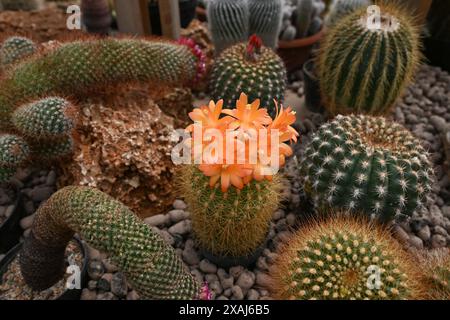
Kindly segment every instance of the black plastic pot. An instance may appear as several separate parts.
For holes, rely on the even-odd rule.
[[[12,248],[19,243],[20,238],[23,233],[23,231],[20,225],[20,220],[25,216],[26,212],[24,208],[24,201],[27,197],[20,192],[16,192],[15,208],[11,215],[0,225],[0,253],[4,253],[9,251]]]
[[[88,279],[87,273],[88,261],[87,250],[84,244],[78,239],[74,238],[81,250],[83,257],[83,262],[81,272],[81,289],[76,289],[68,290],[70,289],[65,290],[61,296],[55,300],[79,300],[81,296],[82,289],[86,286]],[[23,244],[24,243],[20,243],[10,250],[0,262],[0,284],[2,281],[3,277],[9,266],[15,259],[22,248]]]
[[[438,66],[450,73],[450,40],[445,41],[437,39],[431,38],[426,38],[425,41],[425,46],[426,50],[425,53],[427,58],[432,65]]]
[[[217,255],[203,248],[200,249],[201,252],[206,259],[215,264],[219,267],[226,269],[235,266],[242,266],[247,268],[251,267],[255,265],[257,260],[261,255],[264,249],[267,245],[269,239],[267,237],[264,242],[250,254],[246,256],[235,257],[231,256]]]
[[[320,90],[319,81],[315,71],[315,67],[314,60],[310,59],[304,63],[302,71],[303,71],[304,79],[305,104],[308,110],[312,112],[319,113],[323,113],[324,109],[322,104]]]
[[[198,0],[179,0],[179,6],[181,25],[182,28],[186,28],[195,17],[196,15],[196,9]],[[152,33],[156,35],[162,35],[161,22],[159,10],[159,7],[157,3],[151,2],[149,5],[149,9]]]

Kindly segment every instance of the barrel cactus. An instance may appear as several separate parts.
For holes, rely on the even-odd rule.
[[[10,65],[17,62],[26,57],[31,55],[36,52],[37,48],[34,42],[30,39],[23,37],[16,36],[8,38],[4,41],[0,48],[0,65],[3,67]]]
[[[66,135],[54,140],[35,140],[30,143],[31,154],[31,158],[36,161],[53,162],[59,161],[68,156],[71,155],[74,149],[74,143],[73,139],[70,135]]]
[[[427,293],[427,298],[439,300],[450,300],[450,251],[447,247],[430,251],[424,250],[416,252],[422,272],[422,278],[423,286],[428,288]]]
[[[27,284],[35,290],[43,290],[51,286],[62,278],[65,270],[64,265],[64,254],[66,246],[76,232],[92,246],[110,254],[111,260],[126,274],[127,279],[143,299],[196,299],[201,297],[202,288],[184,266],[172,248],[166,244],[162,238],[154,232],[125,206],[107,195],[95,189],[83,187],[66,187],[55,194],[43,205],[38,209],[30,236],[26,240],[20,256],[21,272]]]
[[[15,128],[23,135],[34,140],[41,139],[50,140],[57,139],[69,135],[74,126],[76,110],[76,107],[66,100],[58,97],[51,97],[40,100],[36,102],[24,105],[15,110],[12,116],[12,122]]]
[[[334,115],[339,114],[360,113],[376,115],[380,115],[388,113],[411,80],[421,60],[419,32],[410,13],[404,12],[393,4],[385,4],[379,3],[381,15],[380,25],[375,24],[366,8],[359,9],[343,18],[335,25],[328,30],[323,40],[317,62],[320,87],[325,106],[330,114]]]
[[[372,1],[370,0],[334,0],[331,4],[330,10],[326,18],[326,26],[329,28],[333,26],[341,19],[347,15],[361,8],[366,8],[371,5]]]
[[[245,92],[248,96],[250,100],[261,99],[261,105],[268,108],[272,115],[275,113],[275,105],[273,100],[284,101],[284,93],[286,88],[287,74],[283,61],[273,50],[262,45],[259,37],[253,36],[248,43],[241,43],[233,46],[224,51],[215,61],[210,79],[210,89],[212,98],[215,100],[223,99],[226,106],[231,106],[238,100],[241,92]]]
[[[262,39],[264,45],[273,49],[277,48],[278,40],[278,36],[281,28],[282,16],[282,1],[278,0],[249,0],[250,22],[250,34],[255,34]]]
[[[209,0],[207,8],[207,14],[209,26],[216,52],[216,54],[220,54],[226,48],[237,43],[247,40],[250,28],[250,14],[248,2],[243,0]]]
[[[152,81],[173,84],[185,84],[193,81],[197,76],[199,61],[191,49],[186,46],[164,41],[152,41],[137,39],[118,39],[106,38],[94,40],[78,41],[65,44],[51,51],[36,55],[24,62],[19,64],[5,77],[0,82],[0,129],[10,128],[11,124],[11,113],[22,103],[38,99],[47,96],[59,96],[83,94],[103,86],[111,86],[132,81]]]
[[[361,116],[344,116],[338,115],[335,120],[322,126],[313,136],[311,141],[306,149],[306,154],[301,163],[300,172],[303,178],[305,191],[311,196],[317,207],[337,207],[365,213],[371,217],[384,221],[391,220],[395,215],[411,216],[416,209],[423,204],[425,198],[431,189],[433,171],[426,152],[412,134],[400,125],[388,121],[381,117]]]
[[[345,213],[339,213],[341,215],[325,221],[314,222],[297,232],[283,249],[271,270],[271,291],[276,299],[311,300],[322,300],[326,299],[343,300],[390,300],[417,299],[423,296],[422,289],[418,280],[418,268],[411,258],[391,236],[389,232],[367,222],[349,217],[344,217]]]
[[[30,149],[27,143],[20,137],[15,135],[9,134],[2,134],[0,137],[0,183],[9,180],[13,176],[17,169],[25,163],[28,158],[30,153]]]

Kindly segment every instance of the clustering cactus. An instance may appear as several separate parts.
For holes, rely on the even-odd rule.
[[[401,95],[406,85],[410,82],[421,59],[419,33],[409,13],[404,13],[393,4],[380,4],[381,22],[379,26],[370,18],[366,8],[359,9],[343,18],[334,26],[328,30],[322,44],[317,63],[320,86],[325,108],[332,114],[362,113],[378,115],[387,113]]]
[[[450,300],[450,251],[447,247],[430,251],[426,250],[416,252],[422,272],[422,278],[423,286],[428,288],[427,293],[427,298],[439,300]]]
[[[248,2],[243,0],[212,0],[208,2],[207,10],[208,22],[217,55],[218,54],[228,47],[237,43],[248,40],[248,38],[250,27],[250,14]]]
[[[387,300],[418,299],[423,296],[422,289],[418,280],[418,270],[416,265],[401,247],[390,235],[388,231],[382,230],[374,225],[348,217],[336,217],[326,221],[314,222],[297,232],[283,250],[271,270],[273,296],[278,299],[309,300],[318,300],[331,299],[348,300],[352,299]]]
[[[36,52],[37,48],[34,42],[30,39],[23,37],[16,36],[8,38],[4,41],[0,48],[0,66],[3,67],[10,65],[17,62],[26,57],[31,55]]]
[[[244,92],[248,95],[250,100],[261,99],[261,105],[269,108],[269,111],[273,114],[275,107],[273,100],[283,101],[287,78],[287,73],[283,62],[279,56],[269,48],[262,46],[260,40],[256,37],[252,37],[248,44],[244,43],[238,44],[231,47],[224,51],[214,63],[210,81],[210,87],[211,95],[214,100],[224,99],[225,106],[229,106],[234,105],[235,101],[239,99],[240,92]]]
[[[209,178],[196,168],[191,166],[185,166],[181,171],[181,191],[189,205],[192,216],[193,229],[201,247],[218,256],[242,257],[251,254],[255,249],[264,244],[268,234],[270,222],[273,212],[279,204],[281,186],[279,177],[274,177],[273,181],[253,181],[241,190],[230,188],[227,193],[222,193],[218,184],[212,189],[209,184]]]
[[[35,56],[16,66],[9,75],[0,81],[0,129],[8,128],[11,124],[10,116],[14,109],[23,101],[28,101],[51,95],[75,95],[93,90],[101,86],[108,86],[131,81],[155,81],[173,84],[186,84],[197,76],[197,66],[198,60],[190,48],[173,43],[160,41],[149,41],[137,39],[107,39],[79,41],[65,44],[54,50]]]
[[[45,163],[58,161],[72,154],[74,147],[74,143],[73,138],[69,135],[67,135],[55,140],[34,140],[30,142],[31,154],[31,159],[38,161],[44,161]]]
[[[30,153],[30,149],[27,143],[20,137],[15,135],[9,134],[2,134],[0,137],[0,183],[9,180],[20,166],[25,163],[28,158]]]
[[[0,2],[4,10],[25,11],[32,11],[38,9],[40,4],[38,0],[0,0]]]
[[[163,239],[146,225],[124,205],[98,190],[84,187],[67,187],[54,194],[37,212],[30,236],[26,240],[20,256],[21,272],[27,284],[35,290],[43,290],[49,287],[62,278],[64,271],[64,254],[66,246],[76,232],[92,246],[110,254],[111,260],[126,274],[127,279],[143,299],[199,299],[202,292],[201,287],[185,267],[172,248],[165,243]]]
[[[390,220],[396,215],[402,215],[411,216],[416,209],[423,204],[425,198],[431,189],[433,172],[432,167],[427,157],[427,153],[413,135],[400,125],[395,123],[391,123],[381,117],[359,116],[344,116],[338,115],[335,120],[322,126],[314,135],[311,142],[307,147],[305,156],[301,164],[300,171],[303,178],[305,191],[310,195],[318,207],[337,207],[364,213],[374,218],[384,221]]]
[[[282,18],[282,0],[249,0],[250,20],[250,30],[249,34],[255,34],[262,39],[264,45],[271,48],[277,48],[278,36],[280,31]]]
[[[347,15],[363,7],[367,9],[367,7],[371,5],[372,1],[370,0],[333,0],[330,10],[326,18],[325,24],[328,28],[332,27],[340,20]]]
[[[15,128],[24,136],[36,140],[40,139],[53,140],[62,138],[65,136],[69,135],[74,126],[74,115],[76,112],[76,108],[71,103],[64,99],[56,97],[50,97],[38,101],[34,103],[24,105],[15,110],[12,116],[12,122]]]

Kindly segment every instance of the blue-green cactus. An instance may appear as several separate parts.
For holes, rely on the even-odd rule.
[[[279,33],[281,28],[282,16],[282,1],[278,0],[249,0],[250,20],[250,34],[255,34],[261,38],[264,45],[273,49],[277,47]]]

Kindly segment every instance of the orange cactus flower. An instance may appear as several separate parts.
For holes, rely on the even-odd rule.
[[[280,131],[280,141],[283,142],[292,140],[295,142],[297,142],[298,133],[291,125],[295,123],[296,119],[296,112],[290,107],[284,109],[282,105],[278,110],[278,105],[275,100],[275,104],[277,109],[277,114],[275,118],[268,128],[269,130],[276,129]]]
[[[249,104],[247,95],[242,93],[237,103],[236,109],[230,110],[226,109],[222,112],[236,119],[230,124],[230,128],[236,129],[238,128],[242,130],[254,129],[257,130],[265,126],[270,124],[272,120],[268,114],[267,109],[259,109],[260,105],[260,100],[258,99]]]
[[[203,164],[198,167],[206,176],[210,177],[210,186],[213,188],[220,179],[222,193],[223,192],[226,192],[231,184],[235,187],[240,190],[245,186],[243,178],[252,174],[252,167],[247,165],[231,164],[233,165],[209,164]]]
[[[201,124],[203,129],[218,128],[229,125],[228,124],[234,120],[230,117],[226,117],[220,118],[222,112],[223,104],[223,100],[219,100],[216,104],[211,100],[208,106],[203,106],[196,108],[191,112],[189,113],[189,117],[194,121],[199,124]],[[186,128],[187,132],[192,132],[195,125],[194,123]]]

